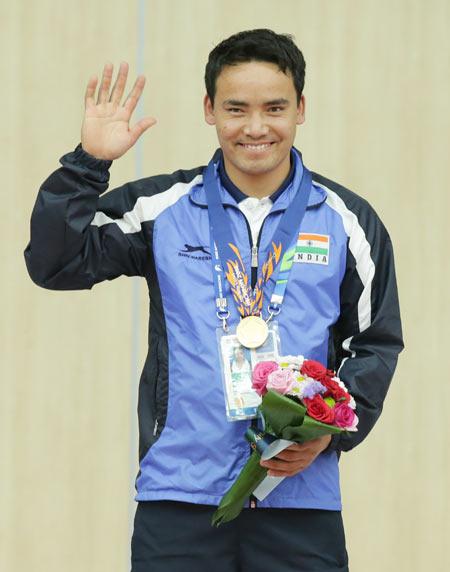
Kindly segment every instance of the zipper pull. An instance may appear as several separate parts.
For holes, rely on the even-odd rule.
[[[158,428],[158,420],[157,418],[154,425],[153,436],[156,436]]]
[[[251,251],[251,266],[257,268],[258,268],[258,246],[254,245],[256,246],[252,246]]]

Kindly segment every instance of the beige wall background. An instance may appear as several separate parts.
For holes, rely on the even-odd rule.
[[[0,518],[0,569],[15,572],[123,571],[128,569],[130,525],[134,509],[133,482],[136,471],[136,383],[146,350],[148,299],[143,283],[122,279],[96,286],[91,292],[51,292],[37,288],[27,276],[22,253],[28,240],[30,215],[39,185],[58,165],[58,158],[79,143],[85,84],[92,73],[100,73],[105,61],[129,61],[131,78],[144,71],[148,80],[142,104],[144,114],[157,116],[159,124],[146,134],[138,147],[112,166],[111,189],[130,179],[206,163],[216,146],[215,132],[204,124],[201,107],[204,67],[209,50],[221,39],[244,28],[267,27],[294,34],[306,58],[307,123],[298,131],[297,143],[309,167],[357,191],[372,203],[390,231],[395,249],[406,345],[379,423],[361,446],[341,457],[342,486],[347,540],[352,572],[449,571],[450,501],[448,339],[448,230],[449,196],[448,145],[449,135],[450,3],[446,0],[332,0],[258,0],[142,0],[123,2],[0,0],[1,89],[1,279]]]

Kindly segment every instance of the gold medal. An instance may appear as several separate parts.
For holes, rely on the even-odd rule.
[[[239,341],[244,347],[252,349],[259,347],[264,344],[268,336],[269,331],[266,323],[260,316],[249,316],[244,318],[243,318],[237,327],[236,334]]]

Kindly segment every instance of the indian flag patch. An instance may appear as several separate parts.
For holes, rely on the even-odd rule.
[[[294,262],[299,262],[317,264],[328,265],[329,255],[329,236],[325,235],[305,233],[300,233],[296,244],[294,258]]]

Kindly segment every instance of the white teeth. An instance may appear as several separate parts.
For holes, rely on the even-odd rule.
[[[243,144],[244,147],[251,150],[263,150],[268,148],[272,145],[270,143],[268,144],[260,144],[256,145],[248,144]]]

